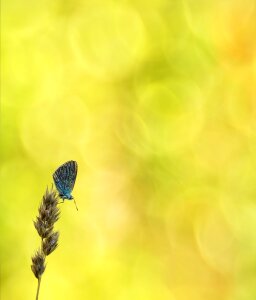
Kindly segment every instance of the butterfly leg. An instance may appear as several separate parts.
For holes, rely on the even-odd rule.
[[[58,204],[60,204],[64,203],[64,199],[61,200],[63,201],[59,201]]]

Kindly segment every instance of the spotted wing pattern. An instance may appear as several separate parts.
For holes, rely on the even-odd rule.
[[[60,195],[68,196],[71,195],[72,190],[73,190],[76,179],[78,166],[76,161],[68,161],[62,165],[54,172],[53,177],[56,187]]]

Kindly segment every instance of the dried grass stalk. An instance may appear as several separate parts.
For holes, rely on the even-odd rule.
[[[32,258],[32,262],[31,269],[35,276],[38,280],[38,285],[37,289],[36,300],[38,300],[40,287],[41,279],[46,267],[45,262],[45,258],[50,254],[57,248],[58,244],[59,232],[54,230],[54,225],[58,220],[60,215],[60,211],[58,207],[58,197],[56,193],[53,189],[49,190],[48,191],[48,187],[45,193],[41,202],[38,210],[39,214],[34,222],[34,226],[37,230],[38,234],[41,238],[41,248],[37,250]]]

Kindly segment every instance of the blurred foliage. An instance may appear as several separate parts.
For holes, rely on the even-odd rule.
[[[256,89],[256,4],[254,0],[218,1],[186,0],[126,0],[120,1],[44,0],[39,2],[28,0],[7,0],[2,3],[1,50],[2,60],[1,143],[1,299],[35,299],[36,282],[30,269],[30,258],[39,242],[32,222],[45,189],[52,181],[51,174],[62,163],[71,159],[78,160],[79,172],[74,192],[79,208],[78,214],[73,203],[68,201],[61,206],[62,214],[59,223],[60,245],[50,258],[42,282],[41,299],[142,300],[256,300],[256,238]]]

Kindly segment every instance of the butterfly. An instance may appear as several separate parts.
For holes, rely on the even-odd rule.
[[[77,162],[71,160],[61,165],[53,174],[53,179],[56,187],[59,193],[59,197],[64,201],[65,199],[70,200],[74,199],[72,195],[71,194],[73,190],[76,179],[78,167]],[[75,200],[74,201],[75,205],[77,210],[78,210]]]

